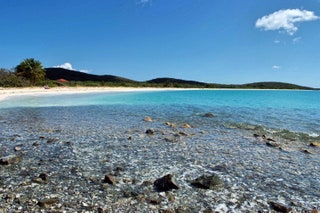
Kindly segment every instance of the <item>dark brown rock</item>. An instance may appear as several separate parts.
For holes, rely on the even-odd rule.
[[[161,178],[157,179],[154,183],[155,188],[159,191],[169,191],[173,189],[179,189],[179,188],[173,179],[173,176],[171,174],[167,174],[169,175],[166,175]]]
[[[261,136],[257,134],[253,134],[253,137],[257,138]]]
[[[48,179],[48,175],[46,173],[42,173],[39,175],[39,179],[40,177],[43,181],[47,181]]]
[[[203,115],[205,116],[204,117],[210,118],[214,117],[214,114],[212,113],[207,113]]]
[[[159,205],[162,201],[163,200],[159,197],[152,197],[148,199],[148,202],[151,204],[155,205]]]
[[[54,204],[58,202],[58,198],[51,198],[47,199],[44,199],[39,201],[38,204],[40,207],[48,207],[50,205]]]
[[[0,158],[0,165],[7,165],[17,163],[21,161],[22,160],[22,156],[13,155],[10,155]]]
[[[287,213],[291,212],[292,210],[291,208],[281,203],[277,203],[277,202],[270,201],[269,204],[272,209],[278,212]]]
[[[267,141],[266,144],[267,146],[272,147],[280,147],[280,145],[281,144],[277,143],[271,141]]]
[[[152,135],[156,132],[152,129],[147,129],[146,132],[146,134],[151,135]]]
[[[222,180],[216,175],[214,174],[209,176],[203,175],[201,176],[192,181],[191,184],[192,185],[195,187],[205,189],[213,189],[211,190],[217,189],[221,187],[222,187],[223,183]]]
[[[116,183],[116,182],[115,178],[111,175],[105,175],[105,177],[103,181],[105,183],[112,184],[110,185],[115,185]]]

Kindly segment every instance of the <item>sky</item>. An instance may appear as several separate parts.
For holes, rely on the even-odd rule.
[[[169,77],[213,83],[239,84],[263,81],[279,81],[320,88],[320,0],[179,0],[0,0],[0,68],[12,69],[26,58],[33,58],[40,61],[44,67],[62,67],[98,75],[115,75],[139,81],[144,81],[160,77]]]

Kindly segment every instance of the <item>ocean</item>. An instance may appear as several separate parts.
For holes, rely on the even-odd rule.
[[[60,95],[23,96],[10,98],[0,102],[0,157],[17,153],[15,147],[21,147],[23,159],[20,163],[7,166],[0,166],[0,195],[9,191],[24,198],[19,204],[15,203],[3,204],[4,196],[0,196],[0,209],[14,210],[18,206],[27,211],[31,208],[39,208],[35,203],[24,201],[32,198],[36,200],[56,196],[58,201],[49,207],[56,210],[77,211],[81,210],[96,211],[100,209],[129,212],[159,210],[176,210],[182,207],[193,212],[201,212],[207,210],[226,212],[260,211],[265,212],[274,210],[273,201],[297,212],[320,208],[320,148],[309,144],[320,141],[320,91],[260,90],[175,90],[173,91],[115,92]],[[217,174],[221,179],[224,185],[218,190],[206,190],[193,187],[190,182],[201,175]],[[180,189],[171,191],[170,195],[157,192],[152,185],[145,184],[171,173]],[[106,187],[102,180],[105,174],[111,174],[118,180],[116,185]],[[40,173],[46,173],[50,180],[45,184],[34,183],[33,179]],[[161,200],[155,203],[149,201],[155,197]],[[144,121],[146,115],[151,118],[152,122]],[[140,195],[145,199],[138,199]],[[152,130],[150,135],[147,130]],[[173,202],[170,196],[174,196]]]

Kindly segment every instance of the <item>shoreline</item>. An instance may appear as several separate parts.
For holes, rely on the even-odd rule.
[[[8,98],[15,96],[45,95],[46,94],[56,95],[69,94],[94,93],[103,92],[139,92],[160,91],[171,91],[194,90],[238,90],[253,91],[251,90],[258,91],[273,91],[277,90],[284,91],[309,91],[307,90],[302,90],[280,89],[245,89],[223,88],[182,88],[150,87],[85,87],[81,86],[79,87],[54,87],[49,89],[45,89],[42,87],[34,87],[12,88],[0,88],[0,102]]]
[[[35,95],[44,95],[48,94],[52,95],[73,94],[89,93],[108,92],[129,92],[158,91],[181,90],[185,90],[187,89],[171,88],[159,88],[145,87],[147,88],[141,87],[56,87],[48,89],[44,89],[43,87],[25,87],[23,88],[0,88],[0,102],[10,97],[17,96],[23,96],[28,95],[26,96]]]

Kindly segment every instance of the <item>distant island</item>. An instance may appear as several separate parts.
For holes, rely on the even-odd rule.
[[[171,78],[156,78],[151,80],[145,81],[137,81],[117,76],[111,75],[96,75],[85,73],[78,71],[70,70],[62,68],[45,68],[46,78],[53,82],[55,84],[59,86],[113,86],[136,87],[157,87],[180,88],[210,88],[251,89],[285,89],[308,90],[315,90],[315,88],[280,82],[259,82],[244,84],[225,84],[209,83],[187,80]]]

